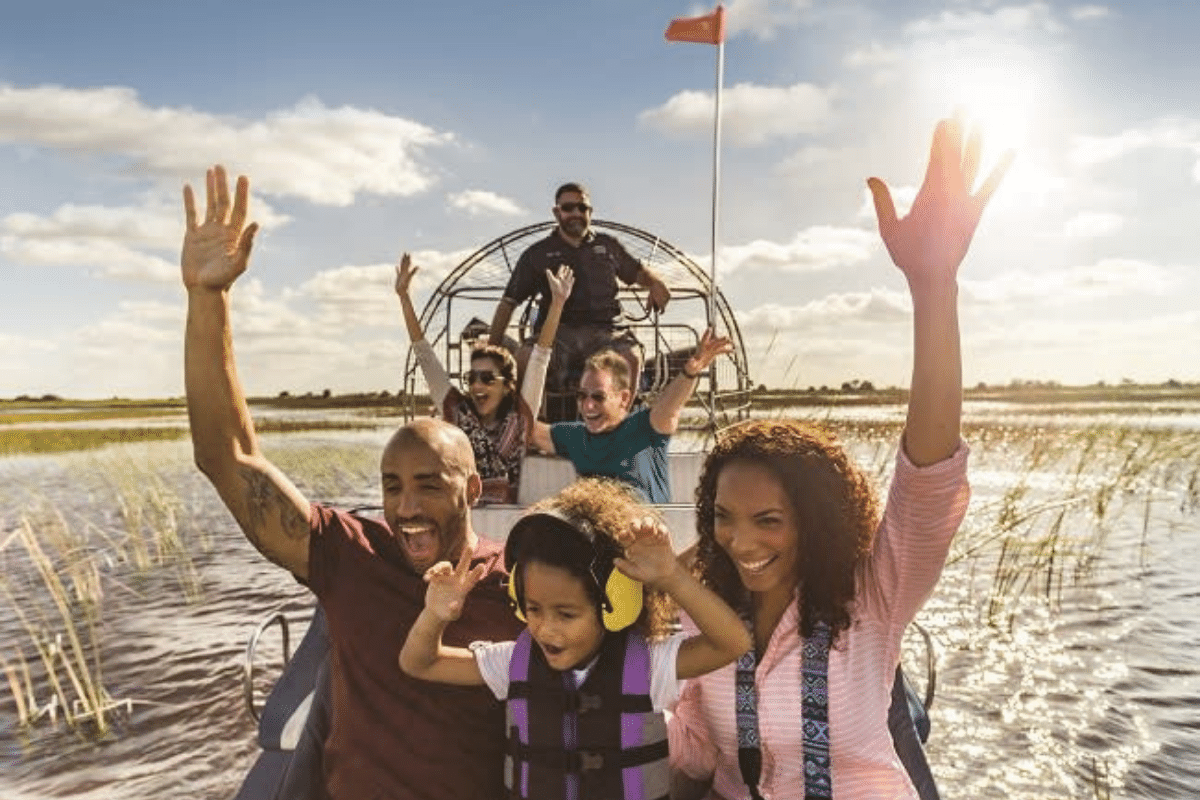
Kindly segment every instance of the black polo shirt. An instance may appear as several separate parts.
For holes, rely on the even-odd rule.
[[[572,267],[575,279],[573,289],[564,306],[560,324],[564,326],[596,325],[619,326],[622,312],[617,296],[618,288],[617,277],[627,284],[634,284],[642,267],[641,263],[630,255],[615,237],[607,234],[589,231],[578,247],[574,247],[560,236],[556,227],[550,235],[527,248],[519,258],[504,292],[504,298],[517,305],[536,295],[541,295],[534,328],[535,333],[540,329],[550,306],[551,295],[545,273],[548,268],[555,272],[562,263]]]

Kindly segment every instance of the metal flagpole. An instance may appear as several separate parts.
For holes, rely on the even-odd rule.
[[[712,202],[711,227],[710,287],[708,309],[708,324],[716,333],[716,286],[719,210],[720,156],[721,126],[721,96],[723,80],[724,37],[717,44],[716,73],[716,83],[714,109]]]

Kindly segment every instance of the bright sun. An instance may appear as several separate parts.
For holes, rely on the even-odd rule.
[[[1045,97],[1050,85],[1041,66],[1015,54],[1003,54],[994,50],[985,57],[944,58],[929,75],[932,89],[940,107],[958,109],[969,124],[980,128],[984,137],[981,172],[984,176],[1006,150],[1015,150],[1018,156],[1005,181],[1005,195],[1012,199],[1022,195],[1041,196],[1045,192],[1044,180],[1030,158],[1037,146],[1035,128],[1047,104]]]

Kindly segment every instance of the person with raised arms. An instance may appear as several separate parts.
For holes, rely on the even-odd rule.
[[[188,298],[185,344],[185,385],[195,460],[248,539],[267,558],[311,588],[325,610],[331,646],[332,721],[324,747],[322,792],[335,800],[380,797],[397,799],[503,797],[503,708],[486,689],[432,686],[409,677],[396,668],[395,655],[424,605],[423,572],[441,560],[465,560],[479,575],[457,620],[445,628],[446,642],[460,646],[485,636],[493,641],[516,636],[521,627],[508,610],[500,545],[478,538],[472,527],[470,508],[483,491],[469,440],[461,429],[440,420],[422,417],[400,428],[385,445],[380,464],[384,522],[360,517],[308,500],[261,451],[235,365],[231,319],[231,289],[248,265],[257,225],[248,223],[249,181],[239,176],[232,199],[223,167],[207,170],[204,215],[199,217],[191,186],[184,186],[186,227],[181,256],[182,279]]]
[[[396,270],[395,290],[399,298],[414,354],[429,387],[431,398],[445,420],[460,427],[470,439],[483,486],[481,501],[495,503],[516,503],[522,463],[533,434],[535,420],[540,409],[547,367],[563,307],[574,283],[573,271],[562,264],[555,273],[546,269],[545,279],[553,298],[521,381],[512,355],[502,346],[480,343],[472,348],[469,359],[470,370],[463,375],[464,392],[452,385],[445,369],[425,337],[411,299],[410,284],[417,271],[408,253],[404,253]]]
[[[401,668],[416,678],[468,686],[486,685],[507,706],[505,782],[511,797],[551,800],[555,798],[666,799],[670,784],[664,711],[676,701],[680,682],[730,663],[750,646],[750,636],[731,609],[695,579],[677,560],[666,527],[635,502],[631,488],[609,480],[583,479],[535,506],[513,526],[504,549],[513,609],[527,627],[515,642],[477,643],[468,648],[446,646],[442,632],[461,615],[466,596],[484,572],[461,557],[456,567],[444,561],[429,570],[425,609],[410,630],[399,659]],[[687,612],[698,630],[691,634],[670,633],[673,615],[670,600]]]
[[[730,338],[716,336],[708,329],[680,371],[664,388],[652,406],[629,412],[632,384],[627,360],[614,350],[604,350],[588,358],[576,397],[582,420],[549,424],[540,421],[535,424],[533,442],[541,451],[570,458],[579,475],[616,478],[636,488],[647,503],[667,503],[671,501],[667,454],[670,438],[678,428],[683,409],[694,391],[699,376],[721,355],[733,350]]]
[[[974,193],[982,146],[978,132],[965,138],[959,119],[937,124],[927,174],[907,216],[898,219],[889,188],[877,177],[869,180],[883,243],[908,284],[913,310],[913,366],[907,417],[886,505],[881,516],[871,482],[830,432],[807,422],[763,419],[734,427],[719,438],[706,460],[697,494],[698,541],[693,568],[700,580],[743,614],[754,647],[735,664],[688,682],[668,726],[675,798],[868,800],[919,797],[889,733],[888,712],[903,632],[935,587],[968,503],[967,447],[960,438],[962,391],[957,274],[984,209],[1012,159],[1008,154]]]

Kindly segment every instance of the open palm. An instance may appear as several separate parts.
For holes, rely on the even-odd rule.
[[[249,190],[248,180],[244,175],[238,178],[231,208],[227,177],[223,166],[217,165],[206,172],[206,212],[202,223],[198,224],[194,194],[190,185],[184,186],[184,198],[186,229],[181,256],[181,266],[183,282],[187,288],[205,288],[219,290],[227,289],[247,267],[255,233],[258,228],[256,222],[246,226]]]
[[[873,196],[881,235],[893,261],[911,283],[954,277],[967,251],[985,206],[1012,162],[1013,153],[1007,152],[976,193],[971,192],[978,173],[982,141],[977,129],[969,136],[964,147],[962,123],[957,118],[940,121],[935,130],[927,173],[907,216],[898,220],[890,191],[884,182],[877,178],[869,178],[868,184]]]

